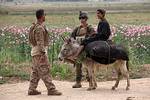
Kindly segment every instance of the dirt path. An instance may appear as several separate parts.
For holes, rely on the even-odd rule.
[[[28,96],[27,93],[29,82],[20,83],[14,84],[8,84],[0,85],[0,100],[150,100],[150,78],[145,78],[141,79],[135,79],[131,80],[131,89],[128,91],[125,90],[126,83],[125,80],[121,81],[118,89],[114,91],[110,90],[111,87],[114,83],[114,81],[102,82],[98,82],[98,87],[96,90],[92,91],[86,91],[87,86],[88,88],[88,84],[87,82],[83,82],[83,88],[77,89],[73,89],[71,88],[74,83],[72,82],[53,81],[58,89],[63,92],[63,95],[61,96],[47,96],[47,92],[43,82],[40,81],[38,89],[39,90],[42,92],[42,95],[34,96]],[[126,99],[129,98],[131,99]]]

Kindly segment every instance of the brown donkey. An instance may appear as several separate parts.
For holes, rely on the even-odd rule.
[[[129,76],[128,67],[128,62],[127,60],[119,59],[116,60],[110,64],[103,64],[99,63],[91,58],[89,57],[85,57],[87,56],[83,57],[81,58],[83,58],[82,61],[83,67],[84,65],[87,70],[89,77],[89,88],[86,90],[92,90],[96,89],[97,85],[96,80],[96,75],[95,75],[97,67],[104,66],[113,66],[115,69],[117,73],[118,77],[115,84],[112,88],[112,90],[115,90],[117,88],[122,75],[127,79],[127,83],[126,90],[129,90],[130,84]],[[68,39],[70,40],[64,41],[64,44],[63,44],[60,52],[58,57],[60,61],[61,60],[65,60],[67,59],[67,60],[75,54],[76,54],[77,51],[80,45],[73,39]]]

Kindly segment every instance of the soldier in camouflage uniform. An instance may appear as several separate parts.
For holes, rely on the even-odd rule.
[[[79,19],[81,24],[74,29],[71,35],[71,37],[75,39],[80,43],[83,41],[81,40],[85,40],[84,39],[89,37],[95,34],[94,28],[90,25],[87,23],[88,17],[86,12],[81,12],[80,10]],[[78,88],[82,87],[81,83],[82,75],[82,64],[81,63],[77,63],[75,64],[76,70],[76,82],[74,86],[73,84],[73,88]]]
[[[32,71],[31,75],[29,88],[28,93],[28,95],[38,95],[42,93],[38,91],[36,89],[38,85],[39,80],[42,79],[46,86],[48,91],[48,95],[61,95],[62,93],[57,91],[55,88],[55,86],[52,82],[51,77],[49,73],[49,64],[47,52],[48,46],[48,33],[43,23],[45,21],[45,17],[44,10],[42,9],[38,10],[36,12],[37,23],[33,24],[30,29],[29,36],[29,43],[30,43],[32,47],[31,54],[32,58],[32,62],[33,66],[32,67]]]

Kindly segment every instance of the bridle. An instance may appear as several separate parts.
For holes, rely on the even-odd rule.
[[[64,59],[68,59],[69,60],[68,58],[69,58],[73,56],[76,54],[77,50],[74,51],[74,52],[71,53],[72,54],[66,55],[64,53],[62,53],[66,57]],[[75,48],[78,49],[78,48]],[[71,50],[71,49],[70,50]],[[76,51],[76,52],[75,51]]]

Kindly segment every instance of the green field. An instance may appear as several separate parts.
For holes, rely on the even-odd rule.
[[[118,24],[136,24],[134,25],[142,24],[149,25],[150,23],[150,13],[119,13],[109,14],[109,12],[106,16],[107,20],[109,21],[111,25]],[[46,19],[46,25],[53,27],[74,27],[79,24],[78,15],[79,14],[75,13],[73,14],[47,14]],[[10,25],[23,26],[27,26],[27,27],[31,25],[32,23],[36,21],[35,15],[0,15],[0,26]],[[98,21],[95,13],[89,13],[89,21],[88,19],[89,24],[96,25],[97,25]]]
[[[93,12],[96,10],[94,9],[103,8],[109,11],[110,12],[117,12],[115,11],[120,12],[118,11],[123,12],[127,11],[132,12],[149,12],[150,4],[150,2],[136,3],[126,3],[122,2],[118,3],[100,2],[45,2],[41,3],[25,4],[16,4],[18,5],[11,3],[13,4],[8,4],[1,7],[9,11],[9,13],[13,14],[18,13],[31,13],[35,11],[37,9],[42,8],[46,10],[46,12],[51,13],[67,13],[78,12],[79,10],[83,10],[91,12]]]
[[[68,27],[66,26],[74,27],[79,24],[78,15],[79,11],[81,10],[89,12],[89,23],[93,25],[97,25],[98,20],[96,18],[96,13],[95,13],[98,8],[101,8],[106,9],[107,13],[107,19],[110,23],[111,25],[116,24],[137,24],[135,25],[142,24],[150,24],[150,2],[140,3],[111,3],[91,2],[50,2],[52,3],[42,2],[44,3],[24,4],[20,4],[16,5],[12,3],[10,4],[4,5],[0,5],[0,26],[7,25],[29,26],[31,25],[31,23],[35,21],[35,12],[36,10],[41,8],[45,10],[47,14],[46,19],[46,25],[54,27]],[[3,14],[2,12],[7,12]]]
[[[77,3],[73,4],[63,3],[61,6],[60,3],[54,3],[50,4],[42,3],[44,4],[21,5],[8,5],[0,6],[0,26],[0,30],[3,34],[2,36],[0,32],[0,75],[0,76],[4,77],[4,80],[0,80],[0,83],[4,83],[4,82],[9,80],[10,77],[13,77],[25,80],[29,80],[29,74],[31,69],[31,65],[30,48],[28,43],[24,42],[25,37],[20,36],[25,33],[19,34],[14,34],[7,32],[2,31],[3,27],[8,26],[26,27],[30,27],[32,23],[36,21],[35,14],[35,10],[39,8],[44,8],[47,14],[46,16],[46,20],[45,24],[47,25],[49,29],[58,28],[64,28],[68,27],[73,28],[80,24],[78,18],[78,14],[79,10],[89,11],[89,18],[88,23],[93,25],[97,25],[98,23],[95,12],[97,8],[104,8],[108,11],[106,17],[112,27],[116,27],[118,29],[116,32],[117,36],[113,40],[117,43],[122,43],[128,48],[129,52],[131,69],[130,73],[132,78],[149,77],[149,70],[144,68],[138,65],[149,64],[150,62],[149,60],[150,56],[150,45],[149,34],[150,30],[148,30],[150,26],[150,3],[136,4],[91,4]],[[53,61],[53,66],[51,70],[51,74],[55,79],[66,80],[74,80],[75,78],[74,69],[68,65],[64,64],[58,64],[61,63],[57,61],[57,55],[62,44],[62,40],[56,40],[53,46],[49,51],[49,57],[52,64]],[[144,26],[144,30],[145,36],[140,36],[140,38],[135,36],[133,42],[130,37],[126,41],[122,34],[126,32],[126,27],[133,29],[137,27],[135,26],[141,27],[139,26]],[[112,80],[110,76],[111,76],[112,72],[111,70],[106,71],[105,67],[97,76],[99,80]],[[145,46],[144,48],[140,47],[134,47],[133,44],[142,44]],[[118,30],[122,28],[122,25],[125,25],[122,30]],[[19,43],[15,42],[17,37]],[[142,34],[140,27],[138,30]],[[1,13],[2,12],[7,12],[5,13]],[[13,45],[10,43],[14,43]],[[58,62],[57,64],[54,62]],[[71,33],[66,33],[69,34]]]

